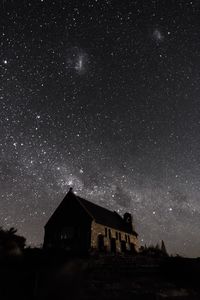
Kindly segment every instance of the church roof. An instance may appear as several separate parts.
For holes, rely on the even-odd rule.
[[[138,235],[135,231],[130,229],[126,222],[124,220],[117,212],[113,211],[111,211],[98,205],[91,202],[80,197],[75,195],[75,196],[79,202],[83,207],[96,222],[103,225],[113,228],[117,230],[133,234],[137,236]]]
[[[47,222],[45,226],[45,227],[51,224],[53,224],[53,220],[59,220],[61,216],[65,213],[64,212],[67,207],[68,200],[71,199],[72,201],[75,200],[81,205],[84,210],[95,222],[111,228],[138,236],[138,234],[134,231],[130,225],[126,223],[124,219],[116,212],[115,211],[111,211],[105,208],[100,206],[80,197],[73,193],[72,188],[70,188],[70,190],[65,197],[61,203]]]

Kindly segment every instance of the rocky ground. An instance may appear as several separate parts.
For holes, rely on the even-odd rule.
[[[152,299],[159,300],[180,299],[189,300],[200,299],[199,274],[200,276],[200,259],[167,258],[158,258],[139,256],[132,257],[128,256],[106,256],[74,258],[70,257],[66,258],[63,254],[45,254],[40,251],[30,252],[21,258],[4,260],[0,264],[0,287],[1,295],[0,299],[54,299],[58,300],[65,299],[95,300],[104,299],[121,299],[125,300],[132,299]]]

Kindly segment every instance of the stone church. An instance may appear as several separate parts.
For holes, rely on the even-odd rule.
[[[119,253],[134,253],[138,251],[138,236],[133,227],[131,214],[127,213],[126,212],[122,218],[117,212],[114,212],[97,205],[74,194],[71,187],[66,196],[45,225],[44,248],[62,248],[74,253],[86,253],[92,251]]]

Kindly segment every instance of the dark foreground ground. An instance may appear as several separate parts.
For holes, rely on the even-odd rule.
[[[65,299],[75,299],[80,300],[92,299],[90,300],[109,299],[123,300],[130,299],[135,300],[139,299],[158,300],[162,299],[169,300],[169,299],[200,300],[200,259],[191,259],[175,257],[157,258],[147,257],[138,255],[134,257],[120,257],[112,256],[84,257],[80,258],[68,257],[63,253],[46,253],[41,250],[32,250],[30,249],[25,251],[24,257],[4,259],[0,262],[0,299],[50,299],[62,300]]]

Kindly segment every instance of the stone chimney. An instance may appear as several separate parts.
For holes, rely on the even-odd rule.
[[[124,215],[124,217],[123,217],[125,222],[127,225],[128,230],[133,230],[132,217],[133,216],[129,213],[127,211]]]

